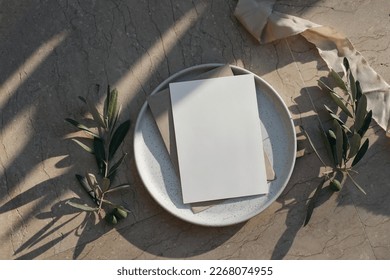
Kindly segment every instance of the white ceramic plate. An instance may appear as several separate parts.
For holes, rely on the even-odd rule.
[[[147,103],[144,104],[138,116],[135,128],[134,139],[134,149],[136,165],[145,186],[153,198],[165,209],[179,218],[195,224],[207,226],[225,226],[243,222],[260,213],[278,198],[287,184],[295,164],[296,140],[294,125],[286,105],[277,93],[266,81],[255,75],[257,96],[261,123],[264,149],[269,157],[277,177],[275,181],[269,182],[270,192],[266,195],[229,199],[202,212],[194,214],[188,205],[183,204],[180,184]],[[185,69],[173,75],[160,84],[151,94],[158,92],[168,87],[170,82],[189,80],[203,73],[224,64],[204,64]],[[236,66],[230,66],[235,75],[254,73]]]

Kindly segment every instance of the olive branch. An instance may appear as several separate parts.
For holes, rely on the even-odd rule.
[[[330,182],[328,186],[333,192],[339,192],[348,178],[363,194],[367,194],[364,190],[353,177],[351,173],[357,173],[354,169],[355,165],[363,158],[367,151],[369,146],[369,139],[363,138],[370,125],[372,118],[372,111],[367,111],[367,99],[362,90],[359,81],[356,81],[351,71],[348,60],[344,58],[343,63],[345,76],[347,77],[346,83],[338,73],[331,69],[330,73],[334,80],[338,88],[340,88],[344,96],[339,95],[333,89],[319,79],[319,84],[324,91],[328,92],[333,100],[342,111],[337,114],[324,104],[326,110],[332,119],[332,127],[326,131],[321,122],[320,131],[327,153],[330,164],[321,157],[314,145],[308,133],[301,127],[310,145],[325,168],[325,172],[322,173],[321,181],[307,205],[307,211],[304,226],[307,225],[312,215],[319,194],[326,182]],[[352,123],[348,127],[347,123]],[[346,118],[346,121],[341,120]]]
[[[66,118],[65,120],[80,130],[86,133],[89,137],[83,140],[90,142],[89,145],[73,138],[72,140],[87,152],[94,154],[100,175],[99,180],[93,173],[86,173],[86,176],[76,174],[76,178],[85,191],[89,194],[96,206],[92,207],[85,204],[76,203],[68,200],[67,204],[84,211],[100,213],[104,204],[113,209],[105,217],[108,222],[115,225],[119,219],[127,218],[127,214],[132,212],[123,206],[113,203],[107,199],[109,193],[131,187],[128,183],[113,186],[112,183],[119,168],[124,161],[127,153],[123,153],[119,158],[115,160],[115,155],[129,130],[131,123],[129,119],[117,126],[122,106],[118,106],[118,91],[115,89],[111,90],[108,85],[106,98],[104,103],[103,114],[100,114],[95,106],[88,100],[80,95],[79,98],[87,107],[91,114],[96,127],[95,129],[90,128],[71,118]],[[99,87],[97,84],[97,91]]]

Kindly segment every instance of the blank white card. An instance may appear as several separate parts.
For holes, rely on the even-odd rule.
[[[268,186],[266,178],[261,131],[257,102],[254,75],[244,75],[174,83],[169,84],[175,134],[177,147],[180,176],[183,198],[183,203],[189,203],[263,194],[268,193]]]

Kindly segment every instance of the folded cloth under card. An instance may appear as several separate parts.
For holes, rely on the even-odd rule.
[[[164,143],[177,174],[180,178],[179,170],[176,146],[175,134],[173,124],[171,102],[169,89],[166,89],[148,97],[148,103]],[[191,80],[196,80],[220,77],[233,76],[233,73],[228,65],[225,65],[206,72]],[[212,206],[219,203],[219,201],[206,201],[208,202],[191,203],[192,212],[196,213],[199,212]],[[264,157],[266,169],[266,176],[268,181],[271,181],[275,179],[275,174],[267,155],[264,151]]]

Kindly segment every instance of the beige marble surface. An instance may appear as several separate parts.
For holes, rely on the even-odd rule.
[[[88,197],[77,183],[73,174],[96,170],[93,157],[81,151],[69,138],[81,135],[63,121],[65,117],[81,119],[90,117],[77,96],[88,96],[101,108],[104,96],[103,90],[97,94],[93,90],[96,83],[104,88],[108,83],[118,88],[123,106],[122,118],[130,118],[134,122],[146,96],[163,80],[181,69],[203,63],[219,62],[242,66],[261,76],[277,89],[287,104],[297,125],[303,125],[313,136],[315,142],[323,149],[316,134],[318,122],[310,97],[323,122],[328,121],[322,105],[331,103],[328,97],[318,89],[317,80],[328,73],[313,47],[297,36],[264,46],[258,45],[235,19],[233,13],[237,1],[147,1],[143,0],[81,1],[17,1],[0,2],[0,230],[0,259],[154,259],[177,258],[200,259],[390,259],[390,141],[374,122],[369,130],[370,147],[364,161],[357,166],[357,179],[366,189],[368,195],[363,195],[349,183],[336,195],[322,194],[309,226],[302,228],[307,199],[318,184],[322,165],[299,134],[298,146],[306,149],[305,155],[297,160],[290,182],[279,199],[261,214],[244,223],[224,228],[208,228],[192,225],[175,218],[160,207],[148,194],[136,170],[132,148],[133,125],[122,148],[129,156],[118,177],[118,181],[131,183],[133,187],[113,198],[126,204],[134,213],[114,228],[66,205],[65,201],[72,197],[88,201]],[[277,10],[306,18],[319,24],[332,26],[345,33],[378,73],[390,82],[390,8],[388,0],[277,1]]]

